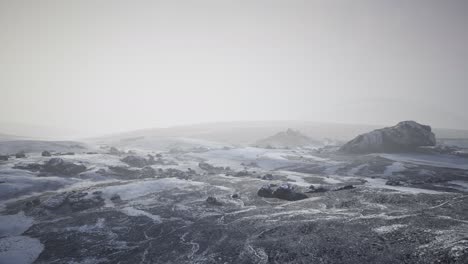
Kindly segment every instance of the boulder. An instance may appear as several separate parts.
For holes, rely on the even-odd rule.
[[[293,201],[295,201],[305,199],[309,197],[303,193],[299,191],[297,186],[292,184],[286,183],[285,183],[278,186],[274,184],[265,185],[260,188],[257,193],[258,196],[268,198],[276,198],[284,200]]]
[[[9,157],[8,155],[0,155],[0,161],[8,161]]]
[[[19,152],[15,154],[15,157],[18,158],[26,158],[26,154],[23,152]]]
[[[430,126],[420,124],[413,121],[404,121],[397,124],[396,126],[378,129],[368,133],[360,135],[347,143],[340,148],[341,152],[353,154],[379,153],[392,152],[396,152],[415,151],[418,147],[427,146],[435,146],[436,142],[435,136]]]
[[[46,157],[51,157],[52,156],[50,152],[48,151],[43,151],[41,154],[41,156]]]
[[[219,206],[223,204],[221,202],[217,200],[218,199],[212,196],[210,196],[206,199],[206,203],[210,205],[214,205]]]
[[[274,197],[285,200],[291,201],[295,201],[305,199],[309,197],[303,193],[298,191],[296,185],[288,184],[290,183],[286,183],[281,185],[273,192]]]
[[[274,188],[277,186],[273,184],[267,184],[269,185],[265,185],[260,188],[257,193],[258,196],[267,198],[271,198],[275,197],[273,196]]]
[[[44,164],[42,171],[43,170],[45,172],[54,174],[65,175],[75,175],[83,172],[87,169],[84,165],[80,164],[75,164],[71,162],[63,160],[64,159],[58,158],[53,158]]]
[[[130,166],[135,167],[142,168],[146,166],[151,165],[148,160],[147,160],[143,157],[134,155],[130,155],[122,159],[121,161],[129,165]]]

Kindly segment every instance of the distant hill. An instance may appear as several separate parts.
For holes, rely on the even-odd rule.
[[[36,153],[44,151],[44,150],[58,152],[82,152],[87,150],[88,146],[82,143],[73,141],[49,141],[27,140],[14,140],[10,141],[4,141],[0,142],[0,154],[12,154],[23,151],[27,153]]]
[[[361,125],[313,122],[293,121],[250,121],[246,122],[232,122],[210,123],[191,125],[168,127],[170,128],[157,128],[132,131],[94,138],[89,141],[94,142],[109,143],[116,142],[123,144],[138,141],[166,138],[191,138],[236,145],[251,145],[256,143],[260,139],[269,137],[279,131],[283,131],[289,128],[301,131],[302,134],[310,138],[320,141],[339,142],[343,143],[348,141],[361,134],[383,127],[382,125]],[[434,128],[433,130],[437,138],[468,138],[468,130],[442,129]]]
[[[322,142],[314,140],[309,137],[304,135],[298,131],[292,129],[288,129],[278,133],[274,135],[260,140],[253,144],[255,146],[265,148],[290,148],[310,146],[317,146],[322,145]]]

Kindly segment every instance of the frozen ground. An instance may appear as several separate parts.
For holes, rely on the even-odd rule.
[[[158,154],[157,161],[148,168],[129,168],[120,159],[132,154],[124,153],[110,154],[108,146],[86,146],[91,149],[72,150],[76,155],[55,156],[86,167],[86,171],[73,175],[45,174],[38,170],[26,170],[23,165],[43,163],[54,157],[42,157],[39,151],[28,153],[26,158],[11,158],[7,161],[0,161],[0,263],[468,263],[468,159],[449,155],[393,154],[349,156],[309,149],[267,149],[235,146],[186,138],[148,142],[148,139],[131,139],[119,142],[118,149],[131,150],[139,157]],[[292,201],[257,196],[259,188],[267,184],[279,185],[287,182],[296,186],[297,190],[306,195],[307,199]]]

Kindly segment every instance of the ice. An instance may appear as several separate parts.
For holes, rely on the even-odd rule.
[[[1,215],[0,218],[0,237],[11,236],[16,236],[20,235],[25,232],[25,231],[31,227],[34,221],[32,218],[25,216],[23,212],[13,215]]]
[[[5,237],[0,239],[0,263],[5,264],[29,264],[34,262],[42,251],[43,251],[44,247],[38,239],[28,237],[24,236],[12,236],[10,237]]]

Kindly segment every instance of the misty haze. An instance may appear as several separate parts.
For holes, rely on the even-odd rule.
[[[71,264],[130,263],[215,264],[404,263],[468,263],[468,29],[468,1],[400,0],[315,1],[281,0],[223,1],[210,0],[188,1],[104,1],[0,0],[0,264],[63,263]]]

